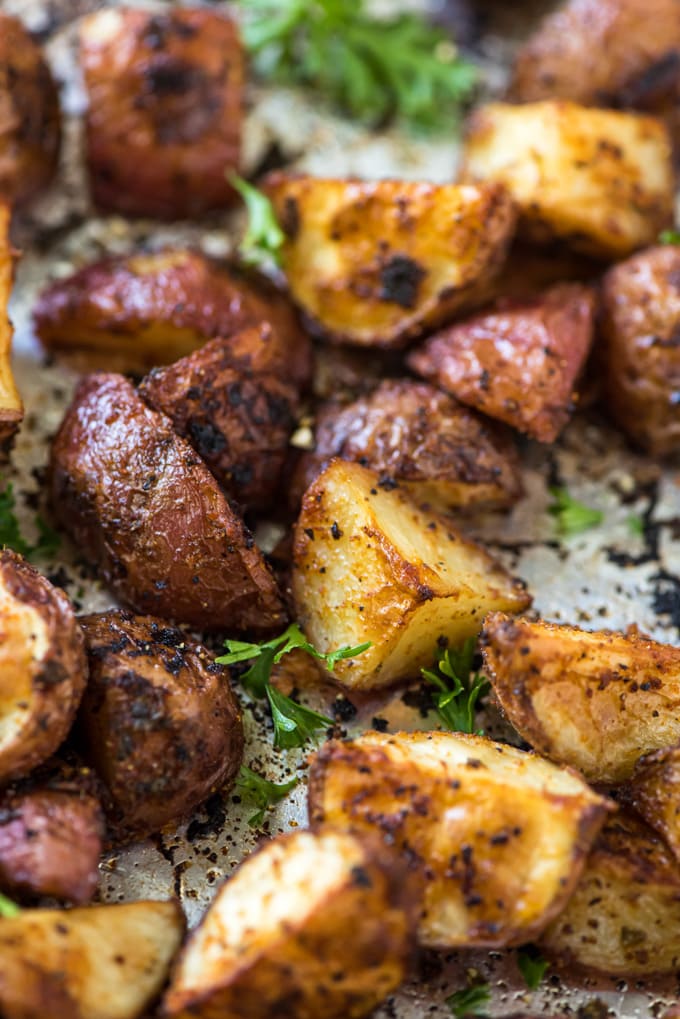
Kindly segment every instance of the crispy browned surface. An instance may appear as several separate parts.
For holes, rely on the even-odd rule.
[[[227,494],[245,509],[267,509],[272,504],[287,456],[289,439],[295,423],[299,399],[297,388],[288,378],[282,347],[268,323],[234,334],[230,339],[214,339],[192,354],[168,367],[155,369],[140,384],[139,393],[150,406],[169,415],[177,433],[187,439],[204,461]]]
[[[93,200],[101,207],[129,215],[152,216],[165,219],[192,216],[229,203],[235,195],[225,176],[229,170],[237,170],[240,159],[244,64],[241,44],[235,24],[228,17],[206,9],[177,9],[160,13],[109,8],[89,16],[81,25],[81,58],[89,100],[86,124],[87,158]]]
[[[162,1016],[203,1019],[269,1019],[286,1016],[302,1019],[358,1019],[370,1012],[404,980],[412,952],[419,899],[418,892],[403,863],[387,847],[342,831],[326,830],[316,834],[305,831],[275,838],[246,860],[222,887],[176,963],[161,1011]]]
[[[408,356],[408,364],[414,371],[445,389],[463,402],[544,442],[553,442],[568,421],[576,399],[575,387],[589,352],[593,336],[595,301],[591,289],[578,284],[561,284],[526,303],[502,302],[494,310],[448,328],[430,338]]]
[[[55,514],[80,550],[96,567],[117,595],[135,609],[207,629],[267,631],[281,626],[285,619],[281,599],[272,575],[244,524],[229,506],[215,480],[189,444],[175,434],[169,418],[148,408],[123,376],[100,373],[82,380],[52,446],[49,485]]]
[[[328,824],[379,833],[405,856],[425,880],[425,897],[419,932],[420,943],[432,947],[482,946],[495,947],[523,943],[533,938],[564,906],[579,877],[590,846],[606,816],[609,805],[572,772],[563,771],[534,755],[475,736],[438,732],[384,734],[368,732],[348,742],[328,741],[312,759],[309,784],[311,825]]]
[[[672,245],[650,249],[611,269],[605,277],[602,289],[603,377],[607,406],[618,425],[631,440],[654,456],[667,456],[676,453],[680,447],[680,300],[680,248]]]
[[[624,791],[625,799],[666,842],[680,864],[680,745],[672,747],[661,749],[640,759],[635,769],[633,776]]]
[[[76,788],[69,790],[39,786],[23,790],[9,790],[0,797],[0,888],[14,896],[42,897],[49,896],[79,904],[87,903],[95,893],[99,876],[98,865],[102,850],[103,816],[99,802],[93,795]]]
[[[675,859],[663,842],[652,830],[632,815],[619,813],[607,823],[590,853],[580,881],[563,912],[542,936],[541,943],[546,951],[564,961],[625,978],[677,970],[680,960],[680,870]]]
[[[277,173],[266,178],[263,187],[270,196],[287,239],[282,251],[284,269],[292,297],[316,331],[331,340],[360,346],[399,347],[428,327],[440,324],[461,309],[476,305],[503,263],[515,228],[516,210],[505,189],[494,185],[457,186],[387,180],[369,182],[352,179],[323,179]]]
[[[10,210],[8,205],[0,203],[0,459],[4,459],[8,453],[14,436],[23,418],[23,405],[15,384],[11,366],[11,354],[13,330],[7,311],[12,285],[13,270],[11,245],[9,240]]]
[[[59,154],[61,123],[58,93],[53,78],[38,46],[19,20],[6,14],[0,13],[0,199],[11,204],[24,202],[48,184],[56,169]]]
[[[115,610],[81,618],[89,664],[89,680],[79,713],[79,737],[85,757],[105,784],[108,795],[103,801],[114,838],[146,835],[184,817],[215,791],[230,784],[239,768],[243,751],[243,732],[240,709],[229,683],[228,671],[215,665],[213,655],[179,630],[158,619]]]
[[[369,394],[345,406],[332,403],[322,406],[317,414],[314,452],[303,458],[293,483],[299,497],[332,457],[358,462],[380,474],[383,481],[395,480],[417,501],[441,509],[479,505],[508,506],[518,499],[522,491],[517,450],[509,434],[430,385],[402,378],[383,382]]]
[[[263,278],[217,262],[194,250],[167,249],[154,253],[109,258],[87,266],[64,279],[56,280],[41,293],[34,310],[35,333],[49,350],[86,352],[93,367],[141,373],[189,354],[213,337],[228,337],[245,328],[268,321],[276,331],[286,359],[286,376],[297,384],[306,385],[311,374],[310,345],[288,301]]]
[[[586,632],[575,627],[509,617],[499,612],[487,617],[482,634],[485,665],[498,701],[515,728],[535,749],[557,762],[578,768],[590,781],[615,784],[629,778],[638,759],[645,753],[675,744],[680,738],[680,649],[631,633],[626,635],[607,631]]]
[[[18,555],[7,548],[0,552],[0,715],[3,724],[0,733],[0,785],[25,775],[54,752],[68,733],[76,713],[86,680],[86,665],[81,634],[68,598]]]

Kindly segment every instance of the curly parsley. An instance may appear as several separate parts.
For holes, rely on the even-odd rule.
[[[421,673],[426,681],[437,688],[436,709],[439,716],[446,727],[452,731],[471,733],[475,732],[474,725],[475,711],[490,687],[489,682],[479,673],[471,674],[476,642],[474,638],[468,638],[460,649],[446,649],[441,652],[434,669],[422,669]]]

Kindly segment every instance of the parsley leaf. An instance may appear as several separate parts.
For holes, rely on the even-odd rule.
[[[572,498],[566,489],[554,486],[549,489],[554,501],[548,508],[548,512],[555,516],[558,532],[561,536],[566,537],[577,534],[601,524],[604,518],[604,512],[592,508]]]
[[[266,195],[238,175],[232,173],[228,175],[229,181],[242,197],[248,213],[248,226],[239,246],[239,254],[245,264],[257,267],[280,265],[281,257],[281,250],[286,238],[277,221],[272,203]]]
[[[394,117],[417,129],[450,129],[460,114],[461,106],[471,97],[478,80],[478,69],[460,57],[450,36],[412,11],[388,18],[376,18],[367,13],[365,0],[242,0],[245,13],[243,36],[257,72],[285,84],[308,86],[347,113],[372,127]]]
[[[247,820],[250,827],[258,827],[262,825],[269,807],[281,801],[298,783],[297,776],[285,783],[278,784],[266,779],[245,765],[242,765],[234,788],[242,798],[251,802],[259,810]]]
[[[639,515],[630,515],[627,521],[630,533],[636,537],[644,537],[645,530],[643,518]]]
[[[60,545],[60,537],[39,515],[35,518],[39,536],[38,541],[33,545],[29,544],[22,535],[16,513],[16,502],[13,485],[10,481],[0,495],[0,547],[6,546],[26,558],[31,560],[34,556],[50,558],[54,556]]]
[[[296,702],[273,686],[267,685],[266,694],[270,705],[274,727],[274,746],[283,749],[288,749],[301,746],[319,730],[333,725],[334,721],[330,718]]]
[[[12,900],[0,892],[0,918],[12,918],[18,916],[21,912],[20,907]]]
[[[454,993],[446,998],[446,1003],[456,1019],[463,1019],[467,1016],[484,1016],[486,1007],[492,998],[488,984],[477,984]]]
[[[540,955],[537,949],[530,946],[526,946],[517,952],[517,964],[528,988],[533,991],[537,989],[541,983],[550,965],[548,961]]]
[[[680,231],[672,229],[668,229],[661,232],[658,237],[658,241],[660,244],[673,245],[680,245]]]
[[[435,669],[422,669],[421,672],[426,681],[438,689],[436,708],[438,715],[449,730],[466,733],[473,733],[476,704],[486,695],[490,687],[489,682],[479,673],[471,674],[476,641],[470,637],[459,649],[446,649],[440,653]],[[484,734],[479,730],[478,735]]]

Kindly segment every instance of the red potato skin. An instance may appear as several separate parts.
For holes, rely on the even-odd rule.
[[[237,29],[232,20],[211,10],[186,8],[157,13],[138,10],[104,11],[86,20],[82,28],[80,53],[89,99],[86,123],[87,159],[93,201],[99,207],[128,215],[169,219],[195,216],[231,203],[236,196],[226,177],[227,171],[239,169],[243,112],[244,59]]]
[[[48,485],[57,519],[119,597],[138,612],[149,613],[208,630],[268,632],[285,624],[283,605],[274,578],[241,519],[232,511],[209,471],[188,444],[174,433],[170,419],[146,406],[127,380],[118,375],[97,373],[82,380],[52,446]]]
[[[412,370],[455,396],[461,401],[545,443],[554,442],[570,418],[577,396],[575,388],[591,347],[594,328],[595,299],[592,290],[579,284],[563,284],[553,288],[533,300],[525,302],[499,302],[495,310],[454,325],[434,335],[408,356],[407,363]]]

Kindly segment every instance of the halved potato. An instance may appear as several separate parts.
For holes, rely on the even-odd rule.
[[[676,860],[660,838],[642,822],[630,815],[620,813],[606,824],[590,853],[579,882],[564,910],[542,936],[540,942],[546,952],[566,962],[628,979],[649,974],[676,971],[680,963],[680,870]]]
[[[423,945],[439,948],[518,945],[530,940],[564,907],[579,878],[588,851],[607,814],[610,805],[572,771],[560,769],[538,756],[476,736],[439,732],[397,733],[392,736],[371,731],[347,742],[329,741],[313,757],[308,787],[311,825],[329,824],[364,831],[378,831],[406,857],[425,880],[425,897],[418,938]]]
[[[292,1015],[299,1019],[352,1019],[369,1013],[404,980],[413,945],[419,897],[404,865],[385,848],[345,832],[328,830],[315,834],[303,831],[272,840],[247,860],[221,888],[197,930],[193,934],[176,964],[161,1010],[163,1016],[203,1019],[270,1019]]]
[[[11,214],[9,206],[0,203],[0,458],[4,458],[9,452],[13,438],[23,418],[23,404],[16,387],[11,367],[11,354],[13,330],[7,311],[12,286],[13,270],[12,250],[9,238],[9,230]]]
[[[0,785],[25,775],[51,755],[65,738],[73,722],[86,682],[86,664],[82,637],[68,598],[18,555],[7,548],[0,551]]]
[[[512,725],[536,750],[558,763],[574,766],[592,782],[616,784],[629,778],[639,758],[650,751],[673,745],[680,740],[680,648],[657,643],[632,631],[627,634],[605,631],[587,632],[576,627],[511,618],[499,612],[486,618],[482,638],[485,665],[495,694]]]
[[[159,993],[166,979],[170,963],[181,942],[185,924],[178,902],[139,901],[118,905],[100,905],[70,910],[39,909],[22,911],[17,917],[0,920],[0,1011],[6,1019],[29,1019],[40,1016],[52,1019],[136,1019],[144,1014]]]
[[[662,749],[641,758],[638,762],[633,775],[623,792],[624,798],[665,841],[680,864],[680,744],[672,747]]]
[[[292,297],[317,332],[334,341],[367,346],[403,346],[410,338],[451,318],[455,312],[479,302],[487,285],[502,265],[515,227],[515,208],[502,185],[440,185],[389,180],[370,182],[356,180],[322,179],[278,173],[268,176],[262,186],[271,199],[287,239],[282,250],[284,269]]]
[[[506,572],[481,547],[463,537],[449,519],[419,508],[392,480],[383,481],[377,473],[355,463],[333,460],[307,490],[295,529],[294,556],[291,584],[297,619],[311,642],[321,651],[372,641],[372,647],[355,658],[338,661],[334,675],[339,683],[351,689],[376,689],[401,679],[417,677],[422,666],[429,666],[443,642],[455,645],[479,632],[485,614],[495,609],[520,612],[532,601],[522,584]]]
[[[630,113],[582,107],[566,101],[548,101],[516,106],[496,102],[480,108],[471,118],[465,145],[462,175],[463,180],[500,182],[507,186],[520,208],[519,233],[537,243],[560,238],[577,250],[608,259],[620,258],[656,240],[660,230],[673,222],[674,183],[669,136],[663,124],[654,118]]]

